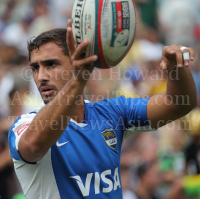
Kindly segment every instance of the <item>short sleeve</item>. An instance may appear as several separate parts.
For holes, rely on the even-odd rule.
[[[21,137],[26,130],[29,126],[36,115],[36,112],[30,112],[32,113],[23,115],[16,120],[12,125],[8,133],[8,141],[10,148],[10,155],[13,159],[18,160],[24,161],[21,157],[18,150],[18,144]]]
[[[124,122],[126,126],[126,128],[130,128],[134,126],[137,127],[144,126],[148,126],[149,124],[147,114],[147,107],[149,98],[143,98],[145,99],[139,98],[125,98],[124,96],[120,96],[122,97],[114,98],[109,100],[110,104],[115,111],[118,115],[123,117]]]

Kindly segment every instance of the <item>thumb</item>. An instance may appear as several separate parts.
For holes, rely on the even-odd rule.
[[[160,64],[161,70],[165,71],[166,69],[167,71],[167,65],[165,61],[163,59],[162,62]]]

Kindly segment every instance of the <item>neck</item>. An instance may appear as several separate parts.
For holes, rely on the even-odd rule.
[[[82,122],[84,119],[85,108],[84,101],[84,95],[82,94],[81,98],[78,102],[77,100],[77,103],[74,113],[72,117],[72,119],[78,123]]]

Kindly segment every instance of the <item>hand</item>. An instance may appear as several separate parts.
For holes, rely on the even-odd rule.
[[[73,74],[76,80],[80,81],[81,82],[87,82],[87,80],[89,80],[90,75],[92,72],[94,68],[95,67],[91,64],[99,58],[96,55],[85,58],[81,57],[89,43],[88,40],[84,40],[80,45],[76,47],[72,32],[72,21],[70,20],[68,21],[67,34],[67,44],[69,52],[69,57],[70,55],[71,62],[73,69]]]
[[[167,70],[170,71],[174,69],[176,67],[188,67],[191,60],[192,62],[194,59],[195,54],[193,49],[188,47],[188,51],[186,48],[183,52],[179,49],[183,46],[171,45],[173,46],[165,46],[163,49],[162,56],[162,60],[160,66],[163,71]],[[183,53],[186,53],[184,52],[190,52],[190,60],[184,60],[183,57]]]

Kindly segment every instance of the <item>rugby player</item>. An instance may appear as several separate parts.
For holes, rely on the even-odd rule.
[[[196,90],[193,78],[188,68],[189,64],[194,58],[194,50],[191,48],[185,48],[181,51],[180,46],[173,45],[164,47],[162,54],[161,70],[168,70],[169,78],[166,92],[145,99],[139,98],[126,98],[123,96],[109,100],[105,99],[99,102],[93,104],[84,100],[84,96],[83,92],[89,78],[93,70],[92,63],[99,58],[95,55],[84,59],[82,55],[89,41],[83,41],[77,48],[74,42],[71,27],[72,23],[70,19],[67,29],[55,29],[43,33],[30,42],[28,47],[32,71],[35,82],[40,92],[44,102],[41,106],[30,113],[23,115],[16,120],[11,127],[8,136],[10,148],[10,154],[13,158],[15,170],[22,187],[24,194],[27,199],[78,199],[82,198],[95,199],[122,199],[122,187],[120,179],[120,153],[123,139],[127,137],[125,130],[132,127],[134,132],[145,131],[158,128],[185,115],[195,107],[197,102]],[[190,58],[183,60],[183,54],[190,52]],[[182,103],[182,97],[189,99],[189,103]]]

